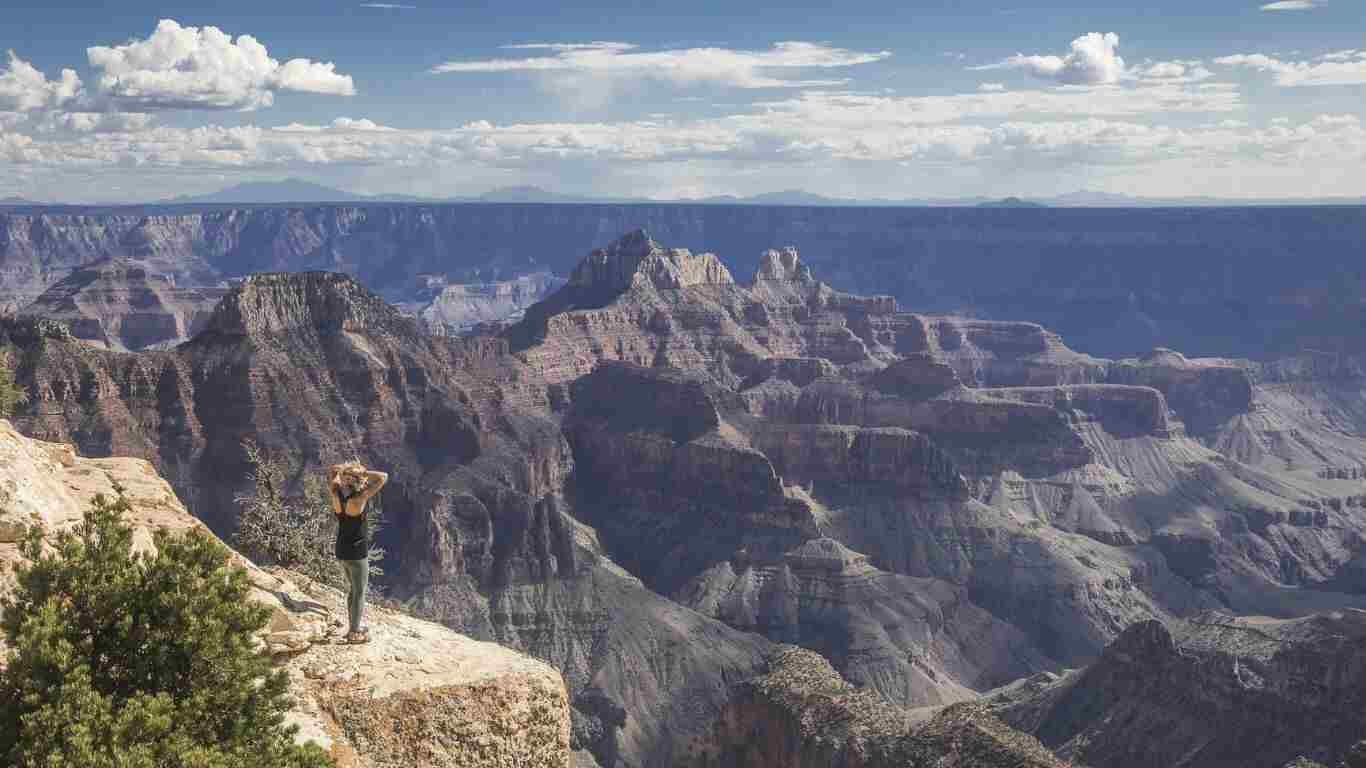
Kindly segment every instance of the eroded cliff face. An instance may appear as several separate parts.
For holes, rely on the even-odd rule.
[[[507,764],[543,768],[566,768],[571,764],[569,696],[561,676],[547,665],[492,643],[477,642],[433,623],[374,606],[366,613],[373,640],[366,646],[335,644],[346,614],[344,595],[283,572],[267,572],[234,553],[234,562],[247,570],[254,588],[253,598],[272,608],[272,618],[258,640],[289,673],[295,704],[286,721],[300,728],[296,738],[324,746],[342,768],[378,768],[397,765],[448,768]],[[88,459],[77,456],[70,446],[25,438],[0,419],[0,561],[6,576],[0,591],[9,591],[11,567],[21,561],[15,541],[32,528],[46,535],[75,526],[96,493],[112,498],[120,487],[131,503],[136,547],[151,547],[153,529],[204,530],[147,461],[127,458]]]
[[[1013,655],[1022,666],[1085,663],[1132,621],[1218,606],[1291,615],[1323,607],[1363,604],[1355,586],[1357,539],[1351,471],[1297,463],[1248,465],[1219,450],[1222,432],[1260,412],[1259,366],[1222,359],[1189,359],[1165,350],[1118,362],[1078,354],[1038,325],[936,317],[902,312],[893,300],[847,298],[820,284],[791,249],[765,253],[752,286],[609,291],[588,309],[551,299],[523,356],[530,362],[574,360],[571,380],[604,361],[691,369],[716,387],[716,432],[703,440],[738,457],[756,449],[772,466],[788,495],[813,508],[818,530],[883,572],[945,581],[965,588],[969,604],[1023,632],[1030,652]],[[709,512],[744,473],[710,464],[711,483],[675,482],[669,473],[694,447],[646,435],[653,427],[639,422],[612,434],[611,420],[578,418],[594,407],[627,408],[637,394],[650,412],[670,412],[645,383],[566,388],[570,431],[592,436],[575,444],[577,457],[605,456],[608,515],[595,519],[607,548],[640,565],[650,584],[739,626],[788,642],[799,635],[799,602],[775,597],[813,588],[772,552],[791,544],[770,536],[760,546],[741,535],[684,548],[712,562],[681,597],[674,581],[651,582],[664,551],[697,535],[681,520],[708,519],[707,530],[761,531],[765,526]],[[823,632],[808,631],[801,642],[830,655],[845,674],[888,693],[932,687],[891,682],[914,674],[859,672],[860,654],[843,655]],[[1317,449],[1360,445],[1360,438],[1332,434],[1351,406],[1339,404],[1303,440]],[[869,475],[861,445],[928,446],[892,452],[896,473]],[[994,674],[963,663],[953,677],[981,682]],[[1271,444],[1277,437],[1263,424],[1241,443]],[[911,649],[914,644],[882,636],[872,646]],[[1285,584],[1316,584],[1318,592],[1288,594]],[[622,443],[655,446],[646,453],[619,454]],[[668,499],[648,500],[656,488],[669,488]],[[606,369],[579,381],[612,380]],[[850,604],[879,603],[865,593]]]
[[[967,486],[951,461],[923,436],[906,430],[769,424],[746,415],[739,400],[699,374],[605,362],[576,384],[565,426],[577,461],[573,489],[575,506],[596,529],[609,553],[656,591],[731,626],[821,651],[855,682],[871,686],[894,701],[917,706],[972,699],[970,687],[986,680],[1005,680],[1052,664],[1022,633],[972,604],[963,585],[884,571],[827,534],[835,515],[805,488],[816,480],[850,494],[865,490],[953,502],[967,499]]]
[[[1362,699],[1366,626],[1366,612],[1349,610],[1294,620],[1278,620],[1209,613],[1165,625],[1157,620],[1136,624],[1121,634],[1092,666],[1058,677],[1042,676],[1016,684],[991,696],[994,711],[1008,723],[1034,734],[1064,757],[1090,765],[1278,768],[1302,754],[1333,765],[1366,730]]]

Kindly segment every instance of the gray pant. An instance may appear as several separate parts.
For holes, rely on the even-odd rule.
[[[339,560],[345,572],[349,588],[347,601],[349,624],[349,632],[356,632],[361,629],[363,612],[368,586],[368,560]]]

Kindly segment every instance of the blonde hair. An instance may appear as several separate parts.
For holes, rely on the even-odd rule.
[[[351,485],[358,490],[368,484],[368,479],[365,475],[366,469],[360,461],[354,459],[349,461],[341,463],[337,465],[339,479],[346,481],[350,481]]]

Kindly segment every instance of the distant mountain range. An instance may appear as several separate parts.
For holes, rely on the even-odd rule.
[[[199,195],[181,195],[160,202],[167,204],[269,204],[307,202],[366,202],[375,198],[344,191],[299,179],[292,178],[276,181],[264,181],[240,183],[215,192]],[[415,201],[421,198],[411,198]]]
[[[295,178],[276,181],[245,182],[214,192],[201,195],[185,195],[159,201],[160,204],[187,205],[318,203],[399,203],[482,202],[537,203],[600,202],[600,199],[558,194],[533,186],[518,186],[499,188],[478,196],[462,196],[446,198],[436,198],[397,194],[362,195]]]
[[[1016,197],[1008,197],[1003,199],[979,203],[976,207],[987,208],[1039,208],[1048,207],[1043,203],[1026,200]]]
[[[641,197],[590,196],[561,193],[530,185],[501,187],[479,195],[437,198],[398,194],[363,195],[295,178],[281,180],[245,182],[208,194],[178,196],[153,203],[167,205],[273,205],[294,203],[505,203],[586,204],[649,204],[668,203],[722,205],[843,207],[902,207],[921,206],[940,207],[1029,208],[1056,207],[1205,207],[1315,205],[1366,205],[1366,198],[1318,198],[1238,199],[1194,196],[1165,198],[1140,197],[1099,191],[1082,190],[1055,196],[1025,198],[1014,196],[1003,198],[974,197],[877,198],[853,198],[833,197],[796,189],[763,193],[749,196],[722,195],[697,198],[654,199]],[[0,198],[0,206],[29,206],[42,204],[19,197]]]

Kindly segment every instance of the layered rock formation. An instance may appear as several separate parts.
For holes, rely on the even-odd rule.
[[[1033,581],[991,565],[980,572],[961,554],[930,559],[919,543],[908,555],[903,537],[929,521],[920,518],[902,534],[886,527],[886,512],[875,513],[882,527],[867,527],[874,508],[898,507],[897,517],[941,514],[981,521],[970,495],[983,497],[1002,472],[1017,471],[1067,487],[1066,499],[1050,493],[1043,510],[994,509],[1006,519],[968,525],[1010,528],[1033,519],[1052,520],[1111,545],[1134,541],[1127,529],[1107,516],[1069,473],[1105,479],[1097,461],[1108,440],[1165,441],[1173,434],[1163,394],[1151,388],[1104,384],[1023,389],[967,389],[958,369],[1015,384],[1020,371],[1043,370],[1052,382],[1105,380],[1108,363],[1074,354],[1036,327],[995,329],[994,325],[902,314],[890,299],[848,297],[815,280],[792,250],[767,252],[751,289],[725,280],[675,288],[607,281],[589,298],[586,286],[573,284],[535,310],[510,337],[531,365],[552,381],[580,376],[602,359],[691,368],[731,395],[716,397],[733,413],[722,429],[718,415],[698,422],[717,429],[709,452],[758,450],[780,468],[785,481],[799,487],[815,485],[820,518],[807,511],[806,538],[812,525],[837,530],[846,543],[873,556],[873,563],[907,575],[941,577],[960,584],[990,577],[992,586],[976,583],[977,598],[1011,612],[1053,604],[1054,596],[1022,597],[1018,590]],[[662,521],[656,513],[641,521],[621,507],[660,509],[648,494],[664,494],[672,505],[708,492],[696,482],[650,476],[654,466],[677,467],[694,443],[630,457],[619,453],[620,445],[639,443],[642,424],[617,425],[628,441],[585,423],[586,402],[622,403],[619,392],[640,393],[644,412],[676,415],[686,401],[673,397],[678,407],[662,409],[651,375],[624,382],[609,368],[583,380],[602,383],[572,391],[571,432],[581,462],[599,454],[608,458],[580,469],[606,468],[586,486],[612,490],[611,512],[597,524],[612,549],[614,528],[635,527],[613,550],[643,562],[664,562],[649,544]],[[1047,657],[1080,658],[1094,652],[1128,620],[1151,614],[1151,598],[1132,588],[1131,570],[1149,571],[1142,559],[1115,552],[1114,570],[1080,594],[1099,595],[1117,591],[1109,608],[1082,607],[1095,630],[1077,633],[1078,617],[1020,617],[1024,626],[1057,625],[1035,639]],[[685,539],[690,557],[719,562],[742,550],[751,558],[757,545],[737,534],[720,544]],[[669,519],[721,521],[749,534],[763,526],[695,510],[670,514]],[[633,264],[662,249],[637,234],[623,241]],[[895,446],[881,475],[863,457],[873,446]],[[1043,560],[1073,561],[1063,538],[1044,545]],[[1103,496],[1130,494],[1118,472],[1094,490]],[[741,476],[715,493],[720,500],[756,485]],[[768,560],[795,544],[789,538],[764,541]],[[746,510],[780,509],[782,502],[741,503]],[[725,483],[734,470],[711,468],[712,484]],[[678,579],[650,582],[675,595]],[[648,495],[630,503],[622,491],[634,487]],[[841,435],[829,429],[832,424],[847,425]]]
[[[260,640],[289,672],[295,704],[286,721],[299,727],[297,740],[318,742],[344,768],[362,768],[403,765],[439,767],[509,765],[565,768],[570,764],[568,695],[562,678],[548,666],[494,644],[476,642],[437,625],[384,609],[372,608],[368,615],[373,642],[364,646],[332,644],[345,615],[344,595],[316,585],[297,586],[289,575],[266,572],[234,554],[237,564],[247,569],[254,588],[253,597],[272,608],[272,617]],[[0,557],[7,578],[20,559],[15,541],[32,527],[46,534],[72,527],[97,493],[112,498],[119,487],[131,503],[136,547],[151,547],[153,529],[179,531],[203,528],[146,461],[123,458],[89,459],[78,457],[70,446],[36,441],[19,435],[8,422],[0,420]]]
[[[920,433],[963,474],[967,495],[1028,529],[1039,522],[1120,548],[1146,542],[1153,550],[1114,551],[1101,558],[1114,562],[1102,593],[1157,578],[1119,602],[1088,641],[1064,640],[1063,658],[1084,658],[1127,622],[1162,604],[1184,607],[1205,599],[1182,584],[1214,588],[1214,600],[1246,610],[1288,610],[1279,583],[1329,582],[1357,550],[1350,515],[1334,524],[1332,509],[1350,510],[1353,494],[1328,488],[1305,470],[1235,463],[1208,448],[1220,448],[1231,425],[1253,418],[1257,366],[1221,359],[1190,359],[1162,349],[1141,358],[1112,361],[1075,353],[1038,325],[903,314],[891,299],[848,297],[816,281],[793,250],[766,252],[751,288],[725,281],[673,289],[608,282],[588,303],[554,296],[508,336],[529,363],[554,380],[578,377],[602,359],[703,371],[719,388],[737,393],[748,415],[730,420],[798,486],[838,477],[824,502],[839,510],[831,522],[857,521],[844,543],[917,576],[975,572],[961,561],[950,569],[887,548],[898,536],[883,525],[864,541],[868,490],[855,505],[843,503],[852,479],[844,470],[827,475],[791,443],[830,439],[812,425],[896,428]],[[1295,578],[1268,558],[1308,565],[1308,579]],[[636,234],[621,244],[642,253],[663,250]],[[1312,444],[1359,444],[1359,438],[1335,439],[1319,428]],[[1295,530],[1267,530],[1262,521],[1307,521]],[[998,605],[1011,611],[1035,603],[1016,594]],[[959,500],[953,515],[981,515]],[[1256,531],[1239,527],[1254,517]],[[1071,547],[1060,539],[1045,548]],[[1221,574],[1217,585],[1204,577]]]
[[[180,342],[202,329],[212,309],[225,294],[227,289],[214,286],[181,288],[176,286],[174,278],[160,273],[145,264],[125,259],[109,259],[81,267],[50,287],[31,304],[23,308],[22,314],[60,321],[66,324],[74,336],[104,348],[118,350],[136,350]]]
[[[949,459],[921,435],[903,430],[766,425],[744,418],[739,400],[697,375],[606,362],[576,385],[566,428],[577,462],[573,488],[576,508],[595,526],[608,552],[653,589],[732,626],[819,650],[856,682],[872,686],[892,700],[915,706],[972,699],[968,685],[1006,679],[1050,664],[1021,633],[971,604],[965,589],[948,582],[886,572],[824,533],[833,514],[799,485],[783,484],[806,469],[834,488],[885,487],[892,493],[951,499],[966,497],[966,488]]]
[[[1208,612],[1185,621],[1137,623],[1121,634],[1092,666],[1057,677],[1045,675],[1015,684],[991,697],[995,713],[1011,724],[1035,735],[1062,756],[1088,765],[1277,768],[1303,754],[1333,766],[1366,731],[1363,703],[1366,644],[1366,612],[1349,610],[1294,620],[1243,618]]]

